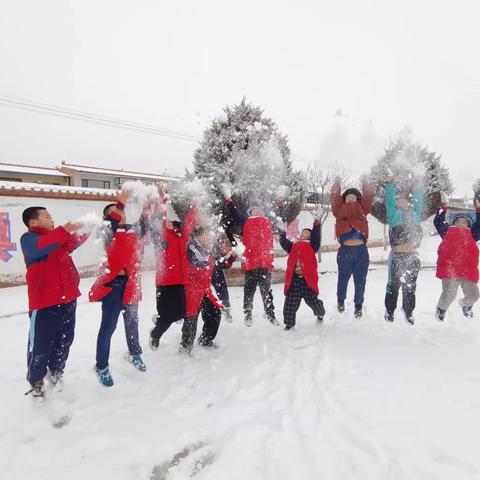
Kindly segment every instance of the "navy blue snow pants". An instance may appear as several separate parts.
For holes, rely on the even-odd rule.
[[[366,278],[368,273],[369,259],[368,249],[366,244],[355,246],[351,246],[341,245],[337,254],[338,276],[337,293],[337,299],[342,302],[346,299],[348,284],[352,273],[355,287],[354,302],[357,306],[364,303],[364,295],[366,284]]]
[[[126,305],[123,305],[124,292],[127,281],[127,276],[118,276],[113,281],[108,284],[112,289],[110,293],[102,299],[102,318],[97,340],[96,365],[99,370],[108,367],[110,350],[111,338],[116,328],[120,312],[123,312],[126,339],[128,348],[130,355],[140,355],[142,352],[139,342],[138,325],[139,320],[138,315],[138,302]]]
[[[211,282],[216,292],[219,299],[226,308],[228,308],[231,306],[230,302],[228,289],[225,275],[224,270],[218,266],[215,266],[212,273],[212,278]]]
[[[47,372],[47,367],[53,372],[63,372],[74,337],[76,306],[76,300],[69,303],[51,306],[43,309],[29,311],[30,325],[28,344],[27,361],[28,368],[27,380],[32,384],[43,379]]]

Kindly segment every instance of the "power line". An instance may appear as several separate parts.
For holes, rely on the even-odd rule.
[[[148,124],[132,121],[128,121],[102,115],[70,109],[54,105],[37,102],[30,100],[11,97],[0,94],[0,106],[4,106],[12,108],[16,108],[65,118],[78,120],[96,124],[125,129],[144,133],[180,139],[190,141],[199,142],[201,137],[193,133],[161,128]]]
[[[176,130],[162,128],[149,124],[132,121],[128,121],[98,114],[95,114],[44,103],[34,101],[26,99],[12,97],[0,94],[0,106],[14,108],[46,114],[64,118],[78,120],[94,124],[107,126],[118,128],[144,133],[196,142],[200,142],[203,139],[198,135],[193,133]],[[307,165],[311,163],[312,161],[300,155],[292,153],[292,160]]]

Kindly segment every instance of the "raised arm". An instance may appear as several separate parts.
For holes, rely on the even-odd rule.
[[[321,224],[319,220],[315,220],[313,224],[310,240],[310,244],[312,248],[315,252],[318,252],[320,248],[321,244]]]
[[[449,226],[445,219],[446,217],[447,210],[445,207],[441,207],[437,212],[434,218],[434,225],[437,231],[442,238],[444,237],[448,230]],[[473,234],[473,229],[472,232]]]
[[[72,252],[84,244],[89,237],[89,234],[81,234],[75,233],[71,235],[70,236],[66,243],[66,247],[69,252]]]
[[[424,187],[423,183],[416,183],[413,188],[413,206],[414,210],[413,215],[414,220],[417,224],[421,223],[424,206],[424,195],[425,197]]]
[[[293,244],[294,243],[287,239],[286,235],[286,231],[282,230],[279,235],[279,242],[282,248],[288,253],[290,253],[293,245]]]
[[[240,228],[243,228],[248,218],[248,215],[244,214],[245,213],[239,211],[234,204],[231,199],[227,199],[226,202],[227,208],[232,219]]]
[[[471,229],[473,237],[474,238],[476,242],[480,241],[480,199],[475,199],[476,215],[476,219]]]
[[[336,216],[337,216],[341,207],[343,203],[343,200],[341,194],[341,187],[340,182],[336,181],[333,185],[331,189],[331,199],[330,197],[332,213]]]
[[[21,236],[21,245],[23,253],[27,263],[43,257],[56,250],[66,243],[71,237],[70,233],[61,226],[44,235],[39,235],[32,232],[28,232]]]
[[[187,239],[190,237],[195,227],[197,220],[198,215],[198,211],[197,207],[191,207],[185,218],[183,226],[181,232],[183,236]]]
[[[396,202],[395,185],[391,182],[387,182],[385,186],[385,203],[387,215],[387,221],[390,227],[394,227],[399,225],[402,223],[403,215],[401,210],[396,208]]]
[[[119,227],[124,209],[124,204],[118,200],[116,204],[107,214],[104,219],[105,223],[102,231],[103,238],[105,245],[109,245],[113,240],[115,234]]]
[[[361,206],[363,211],[366,217],[370,212],[371,212],[373,203],[374,195],[374,189],[372,185],[370,184],[365,183],[363,186],[362,191],[362,197]]]

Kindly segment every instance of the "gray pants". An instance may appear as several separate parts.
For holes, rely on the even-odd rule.
[[[438,308],[446,311],[457,296],[458,287],[461,286],[464,296],[459,302],[462,307],[471,307],[479,300],[480,294],[478,285],[468,280],[450,278],[446,279],[442,279],[442,292],[438,304]]]

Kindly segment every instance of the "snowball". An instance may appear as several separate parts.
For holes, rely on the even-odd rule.
[[[77,218],[73,223],[81,224],[81,228],[77,232],[81,234],[85,234],[89,233],[95,229],[101,228],[103,224],[103,221],[97,213],[93,212],[88,213],[83,215]]]

